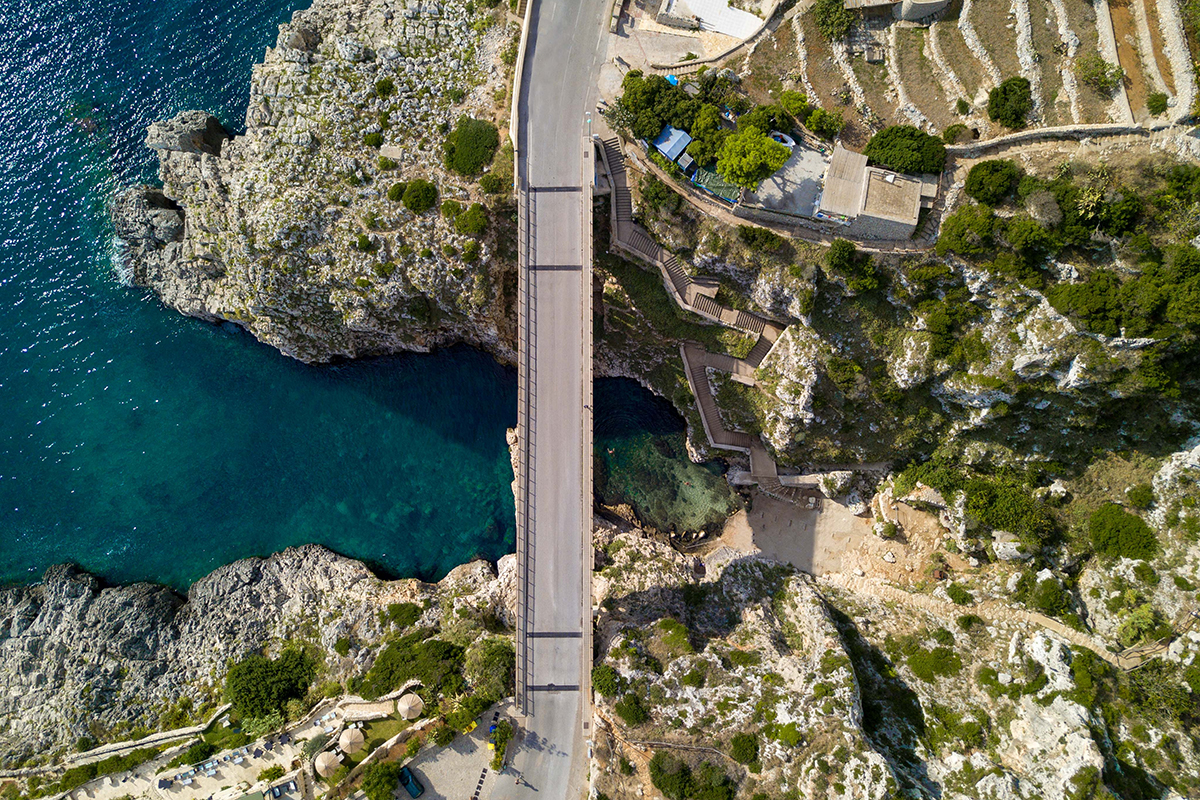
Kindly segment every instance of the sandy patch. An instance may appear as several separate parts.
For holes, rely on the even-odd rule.
[[[869,536],[871,524],[869,520],[852,515],[846,506],[836,501],[824,500],[820,511],[807,510],[754,490],[749,509],[740,511],[729,518],[718,541],[744,553],[758,553],[785,562],[813,575],[841,571],[843,567],[843,554],[859,546]]]

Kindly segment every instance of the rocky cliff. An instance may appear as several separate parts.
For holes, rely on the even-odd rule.
[[[112,210],[117,235],[126,243],[131,278],[183,313],[204,319],[233,321],[286,354],[311,362],[462,341],[510,358],[515,339],[511,295],[515,285],[507,213],[492,201],[490,233],[466,232],[436,209],[417,214],[405,209],[393,187],[418,178],[434,182],[442,197],[466,205],[489,200],[476,181],[446,171],[443,154],[444,133],[462,115],[491,120],[503,113],[508,71],[501,53],[514,39],[500,10],[459,2],[419,3],[414,0],[316,1],[311,9],[296,12],[253,73],[244,134],[231,137],[214,117],[196,110],[150,126],[145,144],[157,152],[162,187],[134,186],[116,197]],[[492,166],[492,191],[505,194],[512,178],[503,151]]]
[[[197,711],[216,706],[227,665],[245,656],[295,639],[316,645],[326,656],[325,668],[330,679],[359,673],[371,663],[384,632],[379,613],[392,603],[430,601],[426,614],[439,615],[443,602],[453,615],[464,602],[503,619],[511,619],[515,596],[511,555],[501,560],[499,573],[486,562],[473,562],[455,569],[436,586],[413,580],[381,581],[363,564],[310,544],[271,556],[237,561],[194,583],[185,598],[167,588],[147,583],[107,588],[99,579],[71,566],[51,567],[39,585],[0,590],[0,763],[13,766],[32,756],[45,756],[73,745],[78,738],[119,739],[139,728],[154,729],[166,711],[187,697]],[[358,643],[349,656],[338,656],[333,645],[344,636]]]

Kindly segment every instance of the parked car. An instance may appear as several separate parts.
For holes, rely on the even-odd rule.
[[[407,766],[401,769],[399,779],[401,784],[406,790],[411,798],[419,798],[424,792],[424,788]]]

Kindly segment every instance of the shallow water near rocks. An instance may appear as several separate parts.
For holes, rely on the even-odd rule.
[[[505,428],[515,424],[516,375],[481,353],[464,348],[323,367],[305,366],[259,344],[232,325],[215,326],[182,317],[145,292],[120,283],[105,206],[115,187],[153,179],[156,164],[143,142],[146,125],[190,107],[209,110],[236,132],[244,116],[251,67],[275,37],[277,25],[308,0],[111,0],[97,3],[0,1],[0,522],[0,582],[35,582],[49,564],[72,560],[112,581],[153,580],[181,588],[230,560],[314,541],[370,563],[384,574],[435,578],[472,557],[496,558],[513,549],[514,521]],[[670,518],[674,505],[645,487],[687,465],[680,420],[661,424],[662,407],[636,384],[614,383],[611,395],[626,423],[597,436],[597,453],[620,453],[606,490]],[[605,419],[609,382],[598,384],[597,417]]]

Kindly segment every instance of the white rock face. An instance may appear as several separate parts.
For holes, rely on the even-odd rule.
[[[1088,768],[1103,769],[1104,758],[1090,734],[1088,712],[1081,706],[1058,696],[1046,707],[1039,706],[1030,695],[1024,695],[1018,705],[1018,717],[1010,723],[1011,741],[1000,751],[1001,763],[1021,777],[1021,784],[1028,782],[1047,800],[1064,800],[1068,795],[1071,777]]]
[[[796,440],[803,437],[805,428],[815,419],[812,410],[813,391],[818,377],[817,369],[820,340],[816,333],[803,324],[793,324],[787,328],[758,369],[763,381],[774,385],[779,404],[772,404],[764,428],[764,435],[773,447],[784,451]]]

